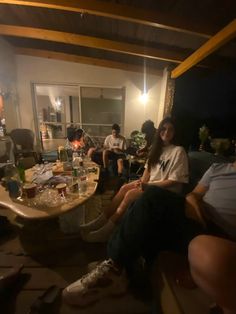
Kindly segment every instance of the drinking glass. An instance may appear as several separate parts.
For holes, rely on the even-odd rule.
[[[35,205],[35,204],[34,200],[37,192],[37,184],[32,182],[33,183],[25,183],[23,186],[23,192],[27,200],[27,205],[30,206]]]

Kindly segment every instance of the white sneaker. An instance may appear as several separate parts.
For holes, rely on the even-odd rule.
[[[94,269],[86,275],[81,278],[64,289],[62,294],[64,299],[67,303],[71,305],[86,306],[95,302],[106,296],[116,296],[123,295],[127,291],[128,281],[124,272],[119,269],[115,266],[113,261],[110,259],[102,262]]]
[[[90,222],[86,224],[81,224],[80,226],[81,230],[89,232],[90,231],[98,230],[99,229],[105,224],[106,224],[107,220],[108,220],[103,212],[99,216]]]
[[[104,225],[99,229],[95,231],[92,231],[88,233],[82,232],[81,235],[84,240],[88,242],[97,243],[103,243],[108,241],[116,226],[111,220],[108,220],[106,224]]]

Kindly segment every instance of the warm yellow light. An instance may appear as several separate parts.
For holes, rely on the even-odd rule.
[[[144,94],[143,92],[140,96],[140,101],[144,104],[146,104],[148,100],[148,94],[144,92]]]

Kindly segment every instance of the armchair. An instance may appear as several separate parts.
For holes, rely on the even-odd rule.
[[[9,134],[13,142],[13,150],[15,158],[16,161],[19,157],[21,154],[24,158],[25,157],[33,156],[36,162],[38,161],[38,155],[34,148],[34,136],[35,136],[33,131],[29,129],[24,129],[16,128],[18,129],[13,129]]]

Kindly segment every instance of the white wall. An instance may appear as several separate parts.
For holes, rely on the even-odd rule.
[[[16,66],[15,55],[11,46],[0,36],[0,92],[3,92],[5,94],[4,99],[4,113],[6,120],[6,126],[8,133],[12,129],[18,127],[17,116],[17,104],[16,79]]]
[[[139,96],[141,92],[143,84],[143,75],[138,73],[124,71],[95,66],[41,58],[17,55],[16,57],[17,65],[17,87],[20,101],[21,125],[28,128],[34,129],[33,113],[32,108],[31,82],[50,83],[74,83],[97,86],[116,87],[125,87],[126,91],[125,108],[124,135],[128,136],[133,129],[140,129],[142,123],[147,119],[153,120],[156,125],[160,118],[158,115],[158,109],[162,85],[162,72],[159,76],[147,75],[147,86],[149,97],[149,101],[145,106],[140,103]]]

